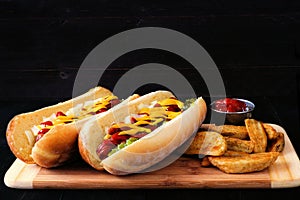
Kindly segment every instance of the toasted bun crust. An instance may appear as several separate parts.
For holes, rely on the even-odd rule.
[[[103,115],[96,120],[85,124],[79,135],[79,141],[82,143],[80,148],[84,148],[79,152],[87,152],[89,159],[85,159],[91,166],[98,170],[103,168],[112,174],[121,175],[140,172],[147,169],[161,161],[168,156],[175,150],[192,136],[198,129],[205,118],[207,109],[205,101],[201,98],[198,98],[192,106],[177,117],[156,129],[148,135],[144,137],[107,158],[101,161],[97,155],[96,150],[98,146],[103,140],[105,133],[105,128],[109,126],[114,122],[122,122],[128,114],[137,113],[138,107],[141,103],[147,104],[152,102],[154,100],[161,100],[173,96],[172,93],[165,91],[158,91],[143,96],[128,104],[127,108],[123,107],[116,111],[114,116],[109,113]]]
[[[9,122],[6,133],[7,142],[14,155],[21,160],[27,163],[36,163],[44,167],[54,167],[64,162],[70,157],[69,152],[72,152],[76,144],[78,133],[83,123],[82,121],[86,121],[87,119],[82,120],[75,123],[57,126],[52,129],[41,139],[37,142],[35,142],[35,137],[31,130],[32,126],[39,124],[43,119],[43,117],[47,117],[59,111],[66,112],[75,105],[90,100],[96,99],[108,95],[113,95],[110,91],[102,87],[95,87],[86,93],[67,101],[63,102],[34,111],[17,115]]]

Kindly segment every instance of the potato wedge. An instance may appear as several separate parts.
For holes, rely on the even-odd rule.
[[[189,147],[186,151],[185,154],[190,155],[200,155],[198,154],[208,155],[219,156],[224,154],[227,149],[227,147],[226,142],[223,136],[216,132],[208,131],[202,131],[197,133],[193,141]]]
[[[260,153],[250,154],[243,156],[237,156],[233,157],[221,156],[217,157],[209,156],[208,158],[211,163],[222,171],[226,173],[246,173],[264,170],[265,169],[272,165],[276,160],[279,154],[279,152],[263,152],[265,153]]]
[[[268,148],[266,149],[270,152],[282,152],[284,148],[285,145],[284,134],[280,132],[278,132],[278,137],[274,139],[269,141]]]
[[[209,160],[207,156],[206,156],[202,158],[200,162],[201,166],[203,167],[207,167],[212,166],[212,165]]]
[[[252,141],[248,140],[243,140],[236,138],[228,137],[224,137],[226,141],[227,145],[227,149],[230,150],[237,151],[241,152],[250,153],[253,151],[254,147],[254,145]]]
[[[213,124],[209,125],[206,125],[202,127],[205,128],[209,131],[214,131],[219,133],[224,136],[227,136],[241,139],[245,139],[249,138],[249,136],[247,130],[245,126],[227,125],[223,125],[217,126]]]
[[[254,119],[245,119],[245,124],[251,141],[253,142],[254,146],[253,152],[256,153],[261,153],[266,151],[267,143],[267,138],[265,130],[262,123],[261,122]]]
[[[273,140],[277,138],[278,136],[279,138],[279,134],[271,125],[263,123],[263,126],[267,135],[268,140]]]
[[[248,153],[240,151],[227,150],[223,155],[223,156],[232,157],[243,156],[248,155]]]
[[[202,124],[200,127],[200,131],[214,131],[214,130],[216,126],[215,124]]]

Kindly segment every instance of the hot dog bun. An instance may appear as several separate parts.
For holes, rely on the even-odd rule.
[[[147,105],[154,101],[159,101],[174,96],[171,92],[165,91],[156,91],[140,97],[132,101],[125,107],[120,107],[113,112],[106,113],[95,120],[93,119],[87,122],[80,131],[78,140],[80,153],[84,160],[93,167],[98,170],[104,169],[112,174],[118,175],[122,175],[140,172],[158,163],[169,155],[191,137],[198,129],[205,118],[207,109],[205,101],[201,98],[199,98],[186,110],[178,116],[157,128],[146,136],[120,150],[112,155],[101,161],[96,152],[97,147],[101,144],[105,135],[105,130],[113,123],[122,122],[127,115],[137,113],[141,104]]]
[[[73,156],[73,152],[77,152],[77,140],[79,131],[84,123],[89,119],[96,116],[90,116],[69,124],[58,125],[49,130],[41,139],[35,142],[36,137],[31,130],[32,127],[42,122],[44,117],[47,117],[59,111],[66,112],[70,109],[79,104],[81,104],[87,101],[94,100],[108,95],[112,95],[112,92],[102,87],[95,87],[86,93],[67,101],[63,102],[34,111],[17,115],[9,122],[7,129],[6,136],[9,147],[16,157],[27,163],[34,163],[47,168],[58,166],[68,160]]]
[[[165,91],[150,93],[147,95],[142,96],[132,101],[128,104],[123,106],[119,106],[118,108],[114,108],[109,112],[103,114],[103,115],[90,120],[83,126],[79,134],[78,141],[79,151],[83,159],[89,164],[93,167],[98,170],[102,170],[104,169],[102,165],[99,157],[96,152],[97,148],[102,141],[105,135],[105,129],[113,123],[122,122],[126,116],[127,116],[131,113],[136,113],[138,109],[137,110],[137,106],[142,103],[147,104],[153,101],[167,98],[173,96],[173,94],[169,92]]]

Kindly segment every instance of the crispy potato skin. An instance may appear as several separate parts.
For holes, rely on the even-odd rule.
[[[253,149],[254,149],[254,145],[252,141],[248,140],[242,140],[237,138],[225,137],[225,138],[227,145],[227,149],[230,150],[237,151],[241,152],[252,153]]]
[[[284,149],[285,142],[283,133],[277,131],[272,125],[264,123],[254,119],[246,119],[244,129],[240,126],[229,125],[231,126],[224,125],[223,127],[230,127],[231,131],[236,127],[237,134],[228,136],[224,136],[227,144],[227,149],[225,153],[221,156],[209,156],[203,157],[206,159],[201,159],[201,166],[207,167],[214,166],[218,168],[222,171],[226,173],[247,173],[259,171],[263,170],[271,166],[275,162],[279,155]],[[220,127],[213,124],[205,124],[201,126],[201,130],[216,130],[221,132]],[[245,128],[249,137],[248,139],[241,139],[235,136],[240,134],[241,131],[242,133]]]
[[[276,160],[279,154],[278,152],[265,152],[263,153],[259,153],[251,154],[243,156],[231,157],[224,156],[216,157],[208,156],[209,160],[211,163],[222,171],[226,173],[246,173],[264,170],[265,169],[272,165]]]
[[[224,154],[223,156],[232,157],[237,157],[241,156],[250,155],[248,153],[240,151],[227,150]]]
[[[217,126],[213,124],[205,124],[200,127],[206,130],[217,132],[224,136],[232,137],[234,138],[245,139],[249,138],[248,132],[245,126],[227,125],[221,125]]]
[[[207,156],[206,156],[202,158],[200,162],[201,162],[201,166],[204,167],[210,167],[212,165]]]
[[[224,154],[227,149],[227,145],[225,140],[223,136],[220,134],[216,132],[208,131],[201,131],[196,134],[192,143],[189,147],[185,153],[185,154],[192,155],[200,155],[198,154],[208,155],[219,156]]]
[[[263,123],[263,126],[265,130],[268,140],[273,140],[280,136],[279,132],[276,131],[271,125]]]
[[[275,138],[269,141],[268,147],[268,151],[273,152],[282,152],[284,148],[285,145],[284,134],[280,132],[278,132],[278,137]]]
[[[245,122],[246,127],[251,141],[254,143],[254,147],[253,152],[256,153],[261,153],[266,151],[267,143],[267,138],[265,130],[262,123],[254,119],[246,119]]]

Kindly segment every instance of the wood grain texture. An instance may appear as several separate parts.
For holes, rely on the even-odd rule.
[[[182,157],[167,167],[159,170],[142,174],[137,174],[125,176],[115,176],[111,175],[106,172],[100,172],[93,169],[84,163],[80,162],[73,163],[65,166],[53,169],[48,169],[40,168],[33,165],[27,165],[17,160],[15,162],[7,172],[5,178],[5,182],[9,187],[26,188],[49,188],[72,189],[124,189],[147,188],[168,188],[172,189],[177,188],[283,188],[300,186],[300,163],[296,153],[286,133],[282,127],[272,124],[272,126],[278,130],[282,131],[285,135],[286,144],[285,148],[273,166],[268,169],[259,172],[243,174],[226,174],[215,168],[207,168],[201,167],[199,160],[195,158]],[[34,176],[26,173],[34,166],[37,172]]]
[[[284,129],[281,127],[277,125],[272,124],[273,127],[279,132],[281,132],[285,134],[285,146],[283,151],[276,161],[276,165],[274,165],[269,168],[271,180],[272,180],[271,185],[271,187],[275,188],[290,187],[295,187],[300,185],[300,173],[299,175],[300,167],[300,162],[298,157],[296,153],[291,153],[295,151],[291,142]]]

